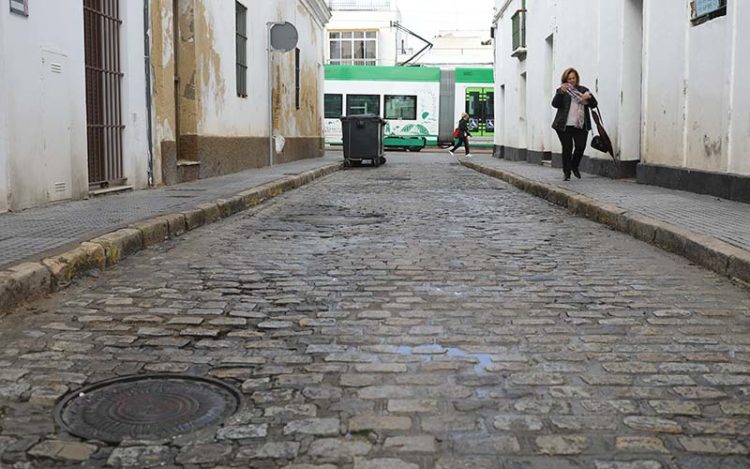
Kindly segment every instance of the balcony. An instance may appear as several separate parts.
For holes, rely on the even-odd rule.
[[[349,10],[356,11],[358,10],[365,11],[392,10],[391,0],[328,0],[329,7],[333,10]]]

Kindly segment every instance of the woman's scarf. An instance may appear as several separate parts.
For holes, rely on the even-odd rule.
[[[568,86],[563,86],[564,89],[569,96],[579,104],[578,110],[575,121],[576,122],[575,127],[583,130],[585,123],[585,105],[582,98],[583,94],[575,87],[571,85]]]

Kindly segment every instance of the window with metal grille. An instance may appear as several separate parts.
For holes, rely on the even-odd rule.
[[[329,33],[329,47],[330,57],[329,61],[331,64],[350,65],[377,65],[377,31],[333,31]]]
[[[236,77],[237,95],[240,97],[247,97],[247,31],[246,16],[247,8],[240,3],[236,1]]]
[[[124,75],[121,69],[120,48],[121,25],[119,0],[83,0],[84,18],[84,35],[86,90],[87,140],[89,182],[91,186],[105,187],[124,183],[125,179],[123,173],[123,130],[125,126],[122,117],[122,79]]]
[[[710,20],[727,14],[727,0],[694,0],[690,2],[691,12],[691,21],[693,25],[698,25]]]
[[[416,120],[417,110],[417,96],[413,95],[385,95],[385,119],[412,120]]]
[[[300,108],[301,81],[300,73],[300,66],[301,68],[300,59],[300,49],[296,47],[295,52],[295,106],[298,111]]]
[[[328,119],[337,119],[343,115],[343,96],[340,94],[324,94],[324,117]]]
[[[512,49],[515,51],[520,48],[526,48],[526,11],[522,9],[517,11],[512,17]]]

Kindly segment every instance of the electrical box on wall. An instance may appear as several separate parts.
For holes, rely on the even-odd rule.
[[[10,12],[21,16],[28,17],[29,15],[28,0],[9,0],[10,4]]]

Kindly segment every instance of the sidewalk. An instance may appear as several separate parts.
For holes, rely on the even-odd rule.
[[[333,152],[321,158],[304,160],[176,185],[56,204],[15,213],[0,213],[0,310],[44,293],[66,286],[70,279],[81,274],[88,269],[109,266],[135,251],[258,204],[264,200],[341,168],[341,156]]]
[[[631,180],[616,180],[585,174],[578,180],[562,181],[562,170],[520,162],[513,162],[482,155],[469,159],[460,158],[465,166],[504,180],[524,190],[585,216],[685,257],[716,272],[750,283],[750,205],[704,195],[639,184]]]

